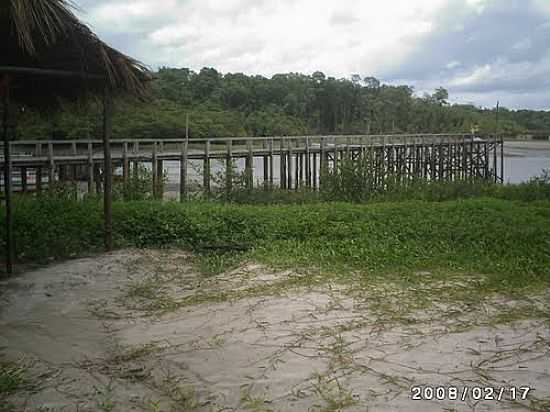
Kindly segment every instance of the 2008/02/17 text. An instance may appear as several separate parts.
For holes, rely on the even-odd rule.
[[[412,400],[449,400],[466,401],[470,399],[476,401],[510,401],[525,400],[531,390],[529,386],[513,387],[498,387],[466,386],[462,387],[452,386],[447,387],[443,386],[411,386],[411,396]]]

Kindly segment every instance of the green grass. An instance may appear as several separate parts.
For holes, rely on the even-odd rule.
[[[25,382],[24,376],[25,368],[21,367],[14,363],[2,361],[0,361],[0,401],[6,396],[20,389]]]
[[[550,201],[524,202],[487,198],[440,202],[405,201],[358,204],[339,202],[320,202],[303,205],[244,205],[210,202],[192,202],[186,203],[147,201],[114,203],[114,238],[117,247],[183,247],[194,251],[202,257],[202,266],[206,272],[218,272],[245,259],[253,259],[276,267],[299,268],[308,273],[331,273],[338,278],[399,275],[399,282],[422,283],[423,277],[414,271],[429,270],[436,276],[452,272],[483,273],[489,277],[484,287],[509,290],[550,282]],[[18,199],[15,203],[15,234],[18,258],[22,260],[38,260],[50,257],[63,258],[102,250],[101,203],[48,199]]]

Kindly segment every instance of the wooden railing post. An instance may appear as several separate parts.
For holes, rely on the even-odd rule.
[[[226,195],[228,195],[232,192],[233,178],[233,171],[232,148],[232,140],[228,140],[226,143],[226,151],[227,149],[226,158],[226,180],[225,185]]]
[[[94,193],[94,172],[93,151],[93,145],[90,141],[88,144],[88,156],[87,163],[88,171],[87,175],[88,175],[87,183],[88,193],[90,194]]]
[[[210,166],[210,141],[208,138],[205,143],[204,159],[203,176],[203,185],[205,194],[208,195],[210,194],[210,171],[211,173]]]
[[[187,137],[181,145],[180,162],[180,202],[187,200],[187,172],[188,150],[188,140]]]
[[[250,139],[248,140],[247,141],[247,155],[245,163],[245,167],[246,185],[248,190],[252,190],[253,188],[253,178],[254,180],[253,171],[253,149],[252,145],[253,143]]]

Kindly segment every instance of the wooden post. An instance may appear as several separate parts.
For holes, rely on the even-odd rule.
[[[187,200],[187,172],[188,150],[188,136],[185,140],[181,145],[180,162],[180,202]]]
[[[42,167],[40,166],[39,165],[36,169],[35,185],[37,194],[42,192]]]
[[[263,160],[263,176],[264,190],[268,191],[269,187],[269,160],[268,155],[265,154],[262,156]],[[267,141],[265,140],[262,142],[264,151],[267,149]]]
[[[24,193],[28,191],[27,171],[27,169],[26,167],[22,167],[20,168],[21,180],[21,189]]]
[[[270,139],[268,143],[269,149],[269,186],[270,190],[273,190],[274,182],[274,178],[273,173],[274,175],[273,155],[273,150],[274,150],[273,146],[274,144],[273,139]]]
[[[305,170],[306,186],[309,188],[313,187],[312,186],[312,182],[311,163],[311,159],[310,146],[309,137],[306,137],[305,148]]]
[[[128,149],[128,144],[127,142],[123,142],[122,152],[123,162],[122,167],[123,165],[123,181],[125,185],[128,183],[129,177],[129,170]]]
[[[290,139],[288,142],[288,152],[287,159],[288,157],[287,170],[287,185],[286,189],[291,190],[292,188],[292,183],[293,175],[292,177],[293,165],[293,157],[292,142]]]
[[[280,188],[285,190],[286,186],[286,177],[285,166],[286,160],[285,162],[286,157],[284,149],[284,139],[281,137],[279,141],[280,142],[279,151],[280,174]]]
[[[248,139],[247,144],[247,156],[245,162],[245,168],[246,186],[248,190],[252,190],[253,188],[253,154],[252,141]]]
[[[157,195],[158,199],[162,200],[164,196],[164,175],[163,160],[158,158],[157,163]]]
[[[489,177],[489,162],[488,145],[487,141],[485,138],[483,149],[483,169],[484,179],[488,179]]]
[[[501,183],[504,183],[504,142],[502,136],[500,139],[500,159],[501,167],[500,171],[501,175]]]
[[[296,153],[296,157],[295,178],[295,189],[297,190],[301,187],[303,178],[303,158],[301,153]]]
[[[3,101],[3,120],[2,124],[3,128],[4,160],[4,182],[5,204],[6,212],[5,217],[6,239],[6,272],[9,274],[13,273],[14,255],[15,254],[14,247],[12,213],[12,180],[11,149],[10,145],[8,121],[9,121],[9,106],[10,102],[9,93],[9,84],[8,82],[4,90]]]
[[[233,174],[232,150],[232,140],[228,140],[226,143],[227,154],[226,155],[226,194],[228,195],[232,192]]]
[[[323,179],[324,179],[328,171],[328,160],[326,150],[326,145],[325,138],[321,136],[320,145],[320,164],[319,183],[319,187],[321,188],[323,183]]]
[[[104,88],[103,111],[103,140],[104,162],[104,231],[104,239],[105,249],[107,252],[111,251],[113,247],[112,240],[112,173],[111,154],[110,141],[112,133],[112,122],[113,102],[110,88],[106,85]]]
[[[152,162],[151,166],[152,170],[152,188],[153,198],[156,199],[158,198],[158,171],[157,167],[158,165],[157,146],[156,142],[153,142],[152,151]]]
[[[497,183],[498,181],[497,159],[497,135],[494,136],[493,145],[493,161],[494,179],[494,183]]]
[[[87,182],[88,194],[90,194],[94,193],[94,172],[93,151],[93,145],[90,141],[88,144],[88,159],[87,163],[88,171],[88,176]]]
[[[48,176],[48,190],[52,190],[54,185],[55,179],[55,166],[53,149],[53,145],[52,143],[48,143],[48,161],[49,165]]]
[[[205,143],[205,148],[203,168],[203,182],[204,190],[205,194],[209,195],[210,193],[210,140],[207,139]]]
[[[312,153],[312,175],[311,173],[312,185],[313,189],[317,189],[318,185],[318,181],[317,164],[318,164],[317,159],[317,155],[316,153]]]
[[[98,195],[102,193],[102,177],[101,173],[100,164],[95,162],[94,167],[94,177],[96,192]]]

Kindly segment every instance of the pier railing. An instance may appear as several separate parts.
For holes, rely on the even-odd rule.
[[[320,187],[324,173],[337,169],[340,162],[368,157],[382,185],[386,176],[397,176],[401,179],[422,178],[430,180],[453,180],[471,178],[481,178],[498,182],[503,182],[503,140],[494,136],[478,137],[468,134],[416,134],[396,135],[379,135],[272,136],[268,137],[231,137],[196,139],[112,139],[111,144],[112,165],[121,169],[121,178],[126,181],[141,163],[151,168],[153,188],[157,191],[164,172],[163,161],[177,162],[179,171],[178,185],[181,199],[185,199],[190,189],[189,172],[192,163],[200,166],[202,176],[200,189],[206,193],[212,189],[212,161],[224,163],[228,174],[237,166],[236,172],[245,174],[247,187],[252,188],[259,183],[268,190],[276,186],[288,190],[303,187],[315,189]],[[12,154],[11,165],[14,171],[15,189],[20,191],[43,190],[49,183],[58,180],[86,180],[89,193],[100,189],[104,159],[102,140],[22,140],[9,142]],[[232,180],[229,176],[226,181],[230,187]],[[244,167],[240,167],[240,159],[244,159]],[[155,193],[159,198],[163,193]]]

